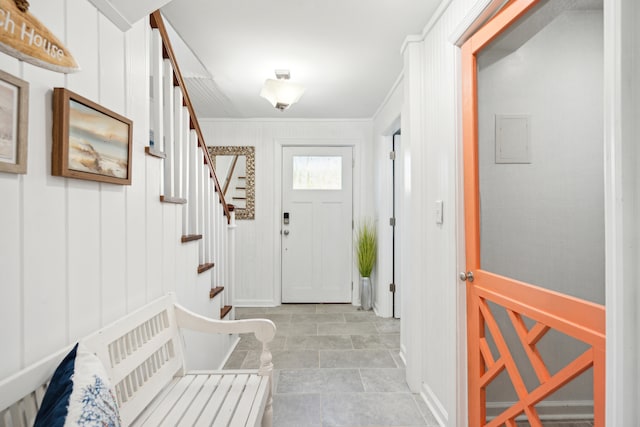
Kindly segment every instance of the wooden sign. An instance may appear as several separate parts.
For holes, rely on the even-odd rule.
[[[66,47],[37,19],[27,11],[23,12],[18,8],[13,0],[0,0],[0,51],[24,61],[40,67],[63,73],[70,73],[79,71],[79,67],[75,60]]]

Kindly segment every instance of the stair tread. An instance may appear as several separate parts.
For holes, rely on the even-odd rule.
[[[214,267],[216,265],[213,263],[206,263],[198,266],[198,272],[199,274],[204,272]]]
[[[198,240],[202,239],[203,236],[200,234],[192,234],[190,235],[183,235],[181,238],[181,242],[184,243]]]
[[[217,295],[221,293],[224,289],[225,288],[221,286],[217,286],[219,287],[212,288],[209,295],[210,297],[210,299],[212,299]]]
[[[226,316],[227,316],[230,311],[231,311],[232,307],[231,305],[226,305],[220,309],[220,319],[222,319]]]

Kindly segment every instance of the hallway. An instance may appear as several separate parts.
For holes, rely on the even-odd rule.
[[[439,425],[419,395],[412,394],[406,385],[404,365],[398,355],[400,344],[400,320],[379,318],[372,312],[361,312],[350,304],[298,304],[269,308],[236,308],[236,319],[269,318],[277,325],[277,334],[271,346],[274,366],[274,427],[367,426],[435,426]],[[241,369],[258,368],[259,344],[252,335],[243,335],[224,369]]]

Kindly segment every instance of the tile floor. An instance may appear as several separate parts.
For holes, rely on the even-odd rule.
[[[377,318],[373,312],[363,312],[348,304],[301,304],[267,308],[236,308],[236,318],[269,318],[277,325],[277,335],[271,346],[275,370],[274,381],[274,427],[393,426],[439,426],[420,397],[411,393],[406,385],[404,366],[398,355],[400,345],[399,320]],[[261,345],[251,334],[241,336],[241,340],[225,365],[226,369],[243,369],[258,368]]]
[[[348,304],[290,304],[272,308],[236,308],[236,318],[269,318],[277,325],[277,334],[271,345],[274,367],[274,427],[347,427],[370,426],[435,427],[439,425],[419,395],[412,394],[406,385],[404,366],[398,355],[400,344],[400,325],[398,320],[378,318],[373,312],[363,312]],[[226,369],[253,369],[258,367],[261,345],[251,334],[244,334],[225,366]],[[593,422],[544,422],[545,427],[591,427]],[[519,422],[517,427],[529,427],[528,422]]]

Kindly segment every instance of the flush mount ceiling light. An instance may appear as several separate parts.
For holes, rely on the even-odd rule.
[[[289,70],[275,70],[277,80],[271,79],[266,79],[260,95],[260,96],[266,99],[276,108],[282,111],[288,108],[293,104],[299,101],[306,89],[300,85],[293,83],[289,81],[290,75]]]

